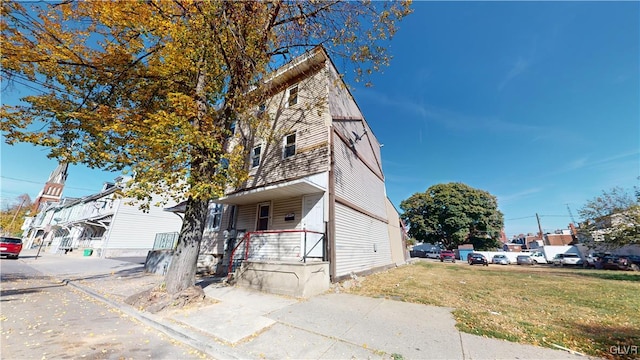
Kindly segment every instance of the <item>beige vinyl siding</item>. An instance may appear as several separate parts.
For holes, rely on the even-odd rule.
[[[295,232],[293,233],[281,233],[253,234],[250,239],[249,258],[256,260],[298,260],[301,255],[301,247],[302,237],[301,233]],[[270,215],[269,230],[299,230],[302,218],[302,197],[291,197],[293,198],[273,200],[270,204]],[[255,222],[258,206],[257,202],[256,204],[244,205],[240,206],[240,211],[238,219],[238,229],[245,229],[249,232],[255,231]],[[285,215],[290,213],[294,213],[295,219],[292,221],[284,221]]]
[[[335,162],[335,190],[336,196],[349,202],[373,214],[385,219],[387,218],[386,207],[386,193],[384,183],[366,166],[362,162],[345,143],[336,136],[334,136],[335,142],[335,150],[334,154]]]
[[[273,206],[272,213],[271,230],[301,229],[302,215],[302,197],[294,197],[287,199],[280,199],[272,202]],[[290,213],[293,213],[295,217],[293,221],[284,221],[285,215]],[[296,234],[299,238],[300,234]]]
[[[407,252],[406,245],[403,240],[403,236],[400,221],[399,215],[391,201],[387,197],[386,201],[386,205],[388,216],[388,228],[392,259],[396,265],[400,265],[406,263],[406,256]]]
[[[237,230],[239,231],[243,231],[247,232],[251,231],[255,231],[256,226],[257,204],[250,204],[238,206]]]
[[[352,272],[358,273],[366,270],[391,264],[392,260],[387,225],[383,222],[358,212],[340,204],[336,204],[335,235],[336,273],[338,277],[350,274]]]
[[[231,213],[232,205],[224,205],[222,215],[219,231],[209,231],[205,229],[203,234],[203,238],[200,249],[201,253],[220,255],[224,253],[224,231],[228,229]],[[206,221],[209,221],[208,217]]]
[[[120,203],[112,221],[108,239],[104,244],[106,249],[152,249],[156,233],[175,232],[179,232],[183,221],[176,214],[164,211],[162,208],[154,207],[150,208],[149,213],[145,213],[138,209],[138,207],[125,204],[126,200],[118,200]]]
[[[355,101],[345,86],[336,70],[333,66],[327,66],[327,73],[329,85],[328,100],[328,106],[331,113],[334,118],[354,118],[358,119],[363,118],[363,116]]]
[[[251,178],[247,183],[246,188],[252,188],[285,180],[294,179],[328,170],[329,162],[329,154],[328,147],[330,114],[326,105],[326,71],[320,70],[306,78],[288,85],[298,84],[298,104],[285,108],[287,91],[289,87],[285,87],[270,100],[266,109],[272,117],[270,125],[256,133],[253,145],[262,144],[262,156],[260,166],[250,171]],[[283,137],[292,133],[296,133],[296,155],[283,159]]]

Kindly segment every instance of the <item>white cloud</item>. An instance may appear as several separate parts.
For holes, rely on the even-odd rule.
[[[505,77],[498,86],[498,90],[502,90],[506,85],[525,71],[530,67],[530,62],[526,60],[521,57],[519,57],[508,72]]]

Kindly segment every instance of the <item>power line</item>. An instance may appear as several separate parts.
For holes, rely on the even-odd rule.
[[[41,181],[40,182],[36,181],[29,180],[23,179],[15,178],[4,176],[0,176],[0,178],[11,180],[24,182],[36,184],[40,185],[44,185],[45,183]],[[77,187],[67,186],[65,184],[65,188],[70,189],[80,190],[89,191],[96,191],[95,189],[81,188]]]

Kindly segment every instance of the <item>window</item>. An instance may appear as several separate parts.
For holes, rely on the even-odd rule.
[[[295,85],[288,90],[288,106],[292,106],[297,104],[298,96],[298,85]]]
[[[294,156],[296,152],[296,133],[292,133],[285,136],[283,140],[283,158],[288,158]]]
[[[206,230],[213,231],[217,231],[219,230],[222,217],[222,212],[223,206],[220,204],[211,203],[209,206],[209,213],[207,219]]]
[[[258,145],[252,149],[251,156],[251,163],[252,167],[256,167],[260,165],[261,151],[261,145]]]
[[[236,125],[237,125],[236,121],[233,121],[230,125],[229,129],[230,133],[231,136],[235,135]]]
[[[269,203],[264,203],[266,204],[259,204],[258,207],[258,217],[256,226],[256,230],[259,231],[264,230],[268,230],[269,220],[270,207]]]

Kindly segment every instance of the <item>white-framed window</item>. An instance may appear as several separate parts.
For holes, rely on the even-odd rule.
[[[298,85],[295,85],[288,89],[287,94],[287,105],[290,106],[296,105],[298,102]]]
[[[270,212],[270,203],[260,203],[262,204],[258,204],[257,214],[256,231],[267,230],[268,230],[269,226]]]
[[[283,158],[285,159],[294,156],[296,153],[296,132],[285,135],[283,139]]]
[[[260,165],[261,155],[261,149],[262,145],[258,145],[253,148],[251,152],[251,166],[252,168],[257,167]]]
[[[211,231],[219,231],[222,217],[223,206],[222,204],[210,203],[208,209],[208,213],[206,225],[206,230]]]

